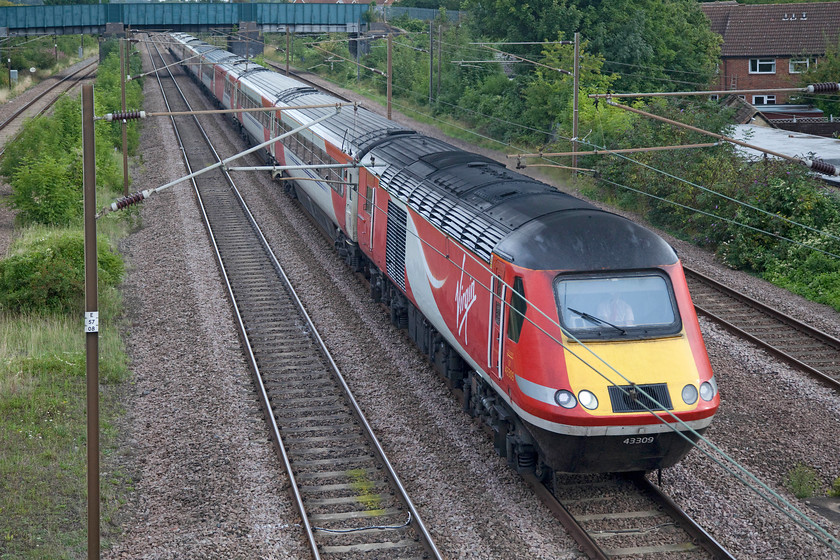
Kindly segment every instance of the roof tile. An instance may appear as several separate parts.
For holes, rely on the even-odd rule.
[[[701,9],[710,19],[713,30],[725,39],[721,49],[721,57],[776,56],[823,55],[826,50],[826,40],[835,40],[840,32],[840,2],[805,3],[797,4],[738,4],[734,2],[701,3]]]

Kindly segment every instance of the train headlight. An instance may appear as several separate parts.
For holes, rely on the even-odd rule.
[[[697,401],[698,397],[698,390],[693,384],[689,384],[684,387],[682,391],[682,398],[685,403],[689,405],[693,405]]]
[[[714,376],[708,381],[701,384],[700,389],[700,397],[705,401],[710,401],[714,398],[718,391],[718,388]]]
[[[554,398],[558,405],[562,407],[567,409],[571,409],[575,407],[577,403],[576,399],[573,394],[569,391],[565,390],[558,390],[555,394]]]
[[[578,394],[578,398],[582,406],[590,410],[595,410],[598,406],[598,399],[591,391],[583,390]]]

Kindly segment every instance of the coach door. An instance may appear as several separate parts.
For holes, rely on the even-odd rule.
[[[504,332],[505,299],[507,294],[507,288],[503,282],[505,263],[494,257],[493,274],[491,280],[492,298],[489,345],[488,360],[489,369],[501,379],[503,370],[500,358],[503,354]]]
[[[358,192],[359,196],[357,217],[358,221],[357,225],[359,245],[364,249],[371,249],[373,242],[374,200],[373,177],[366,173],[358,173],[359,181]]]
[[[358,242],[357,222],[357,218],[359,195],[359,187],[358,183],[359,177],[359,172],[357,168],[349,168],[343,170],[343,180],[345,184],[346,199],[345,220],[346,235],[351,241]]]

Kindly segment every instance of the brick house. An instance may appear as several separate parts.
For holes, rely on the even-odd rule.
[[[840,2],[781,4],[738,4],[734,1],[702,3],[700,8],[710,20],[712,30],[723,37],[718,89],[758,89],[799,87],[800,74],[816,63],[826,53],[826,42],[837,41],[840,34]],[[789,96],[784,93],[747,94],[744,99],[754,105],[773,105],[787,102]]]

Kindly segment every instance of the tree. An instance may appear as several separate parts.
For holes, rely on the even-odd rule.
[[[711,31],[709,22],[694,0],[582,0],[579,5],[586,15],[581,33],[591,41],[592,49],[604,57],[607,69],[621,75],[616,85],[617,90],[626,92],[639,91],[691,90],[705,87],[713,78],[718,59],[721,37]]]
[[[549,69],[554,68],[572,71],[574,66],[574,46],[553,44],[544,48],[542,57],[539,62],[550,68],[540,67],[535,69],[533,79],[524,90],[526,105],[523,115],[526,124],[532,127],[547,130],[556,136],[558,126],[564,136],[570,137],[572,129],[572,112],[574,89],[574,81],[571,75]],[[601,74],[603,58],[588,52],[588,42],[583,40],[580,51],[580,80],[579,113],[581,127],[585,129],[597,121],[597,127],[613,127],[625,125],[629,114],[603,106],[598,113],[594,100],[588,98],[586,94],[603,92],[612,88],[618,76]],[[548,137],[541,142],[551,142],[556,138]]]
[[[840,75],[840,34],[837,38],[834,42],[827,40],[825,57],[820,59],[817,65],[812,65],[802,76],[801,87],[809,84],[825,82],[837,82]],[[840,116],[840,95],[825,95],[809,96],[807,102],[812,103],[828,115]]]
[[[641,91],[703,88],[709,83],[716,69],[721,38],[711,31],[710,24],[694,0],[538,0],[522,3],[515,0],[464,0],[463,7],[471,12],[472,25],[477,34],[508,42],[552,41],[561,31],[567,38],[578,32],[589,41],[591,51],[604,57],[606,70],[620,75],[615,88],[620,91]],[[518,53],[539,54],[539,47],[512,47],[506,47]]]
[[[531,0],[527,2],[520,2],[516,0],[464,0],[462,9],[470,12],[470,21],[478,35],[508,42],[524,42],[553,41],[560,31],[569,37],[578,30],[583,15],[574,2],[565,0]],[[540,48],[525,48],[521,46],[510,49],[516,52],[539,53]]]

